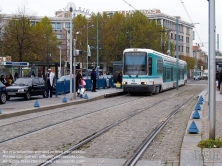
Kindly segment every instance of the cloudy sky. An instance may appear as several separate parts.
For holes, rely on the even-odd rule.
[[[1,0],[0,8],[2,11],[2,13],[9,14],[15,14],[18,10],[18,8],[25,5],[30,13],[34,13],[39,16],[54,16],[54,12],[58,10],[64,10],[69,2],[73,2],[78,10],[79,6],[83,9],[88,9],[92,12],[112,11],[123,10],[133,10],[133,8],[138,10],[143,9],[160,9],[162,13],[164,13],[173,16],[180,16],[183,20],[194,23],[200,23],[195,25],[196,33],[194,43],[203,43],[204,47],[201,48],[208,53],[208,0],[72,0],[11,0]],[[220,34],[220,40],[222,36],[222,19],[219,18],[222,16],[222,10],[220,9],[222,6],[222,0],[215,0],[216,30],[216,34]],[[222,39],[219,45],[219,49],[222,50]],[[216,47],[217,50],[217,44]]]

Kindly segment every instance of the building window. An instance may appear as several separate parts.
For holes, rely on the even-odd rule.
[[[171,39],[173,39],[173,33],[171,33]]]
[[[50,24],[52,25],[52,29],[55,30],[55,23]]]
[[[181,41],[183,41],[183,36],[181,34]]]
[[[65,28],[69,29],[70,27],[70,23],[65,23]]]
[[[186,47],[186,52],[189,53],[189,47]]]
[[[190,30],[187,26],[186,34],[190,34]]]
[[[56,30],[61,30],[61,23],[56,23]]]
[[[51,23],[53,31],[54,30],[61,30],[61,23]]]
[[[186,42],[189,43],[189,37],[186,37]]]

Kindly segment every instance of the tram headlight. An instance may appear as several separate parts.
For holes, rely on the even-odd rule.
[[[142,85],[147,85],[147,82],[141,82]]]
[[[122,82],[123,86],[124,85],[128,83],[125,81]]]

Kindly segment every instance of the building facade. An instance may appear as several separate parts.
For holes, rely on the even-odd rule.
[[[177,26],[176,22],[176,18],[178,18],[178,28],[179,42],[178,40],[179,47],[178,52],[179,50],[179,55],[181,55],[193,57],[193,31],[194,25],[191,23],[187,22],[183,20],[178,16],[171,16],[163,13],[158,9],[154,9],[150,10],[138,10],[142,13],[149,19],[151,20],[155,20],[157,24],[161,24],[163,28],[164,26],[166,30],[165,34],[166,33],[167,33],[171,43],[172,43],[175,45],[175,49],[176,51],[176,26]],[[124,15],[131,14],[136,11],[135,10],[131,10],[127,11],[123,10],[125,11],[104,11],[107,13],[112,13],[116,12],[121,13]],[[167,41],[160,41],[160,43],[161,47],[165,47],[167,45]],[[176,52],[174,54],[174,56],[176,56]]]

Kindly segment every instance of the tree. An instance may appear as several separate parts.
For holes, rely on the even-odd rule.
[[[58,46],[59,44],[56,36],[54,32],[53,31],[52,26],[50,20],[46,17],[44,17],[34,28],[34,36],[33,43],[35,43],[35,47],[33,47],[34,56],[33,61],[38,61],[36,60],[47,62],[48,68],[50,63],[51,62],[58,62],[59,60],[59,51]]]
[[[195,61],[196,60],[192,57],[181,55],[180,54],[180,59],[186,61],[188,70],[193,69],[194,69]]]

